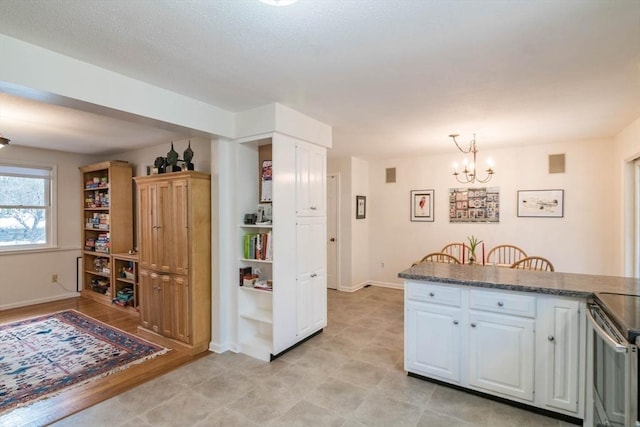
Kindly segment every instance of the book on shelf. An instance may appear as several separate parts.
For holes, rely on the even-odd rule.
[[[248,233],[244,235],[244,241],[243,254],[245,259],[268,260],[268,261],[272,260],[272,233],[270,231],[266,233]]]

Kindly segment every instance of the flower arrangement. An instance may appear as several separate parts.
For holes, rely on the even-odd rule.
[[[469,261],[472,265],[474,263],[476,258],[475,253],[476,248],[484,241],[482,240],[478,240],[475,236],[466,237],[469,242],[470,252],[469,257]]]

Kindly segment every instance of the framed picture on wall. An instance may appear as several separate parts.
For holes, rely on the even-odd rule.
[[[356,196],[356,219],[365,219],[366,215],[366,196]]]
[[[434,190],[412,190],[410,193],[410,220],[416,222],[434,222]]]
[[[517,217],[536,217],[561,218],[564,214],[564,190],[526,190],[518,191]]]

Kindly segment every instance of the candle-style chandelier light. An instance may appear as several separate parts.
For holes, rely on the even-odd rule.
[[[463,153],[467,154],[471,153],[473,157],[473,162],[469,165],[466,158],[463,163],[463,171],[458,172],[456,163],[454,163],[454,170],[453,174],[458,182],[465,184],[469,184],[477,182],[482,183],[488,182],[492,177],[495,172],[493,169],[493,164],[491,159],[487,159],[488,167],[486,170],[487,176],[483,179],[479,178],[476,171],[477,161],[477,153],[478,151],[476,143],[476,137],[474,133],[468,149],[463,149],[455,139],[460,135],[456,134],[449,135],[453,140],[458,149]]]

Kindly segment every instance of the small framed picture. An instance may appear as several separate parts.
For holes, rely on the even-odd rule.
[[[366,196],[356,196],[356,219],[365,219],[366,217]]]
[[[517,217],[536,217],[561,218],[564,214],[564,190],[524,190],[518,192]]]
[[[412,190],[410,193],[410,220],[416,222],[434,222],[434,190]]]

